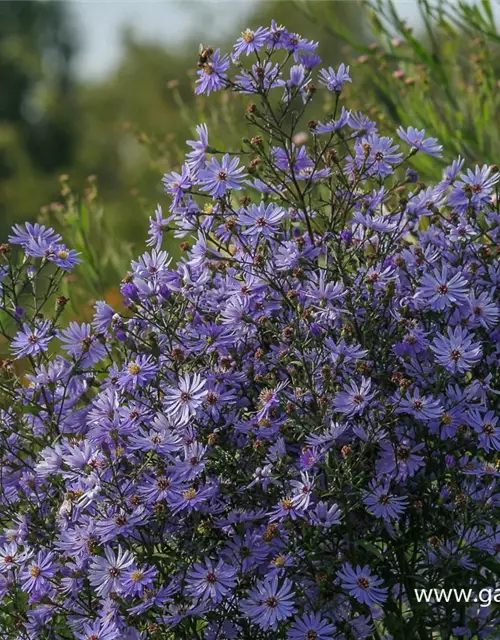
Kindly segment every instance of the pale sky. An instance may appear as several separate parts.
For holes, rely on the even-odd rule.
[[[240,26],[253,11],[256,0],[235,0],[229,1],[195,0],[67,0],[75,19],[75,25],[81,41],[81,51],[75,66],[79,75],[85,78],[103,76],[115,67],[121,56],[121,34],[124,28],[132,27],[139,40],[156,42],[169,47],[181,45],[186,38],[197,36],[203,42],[212,43]]]

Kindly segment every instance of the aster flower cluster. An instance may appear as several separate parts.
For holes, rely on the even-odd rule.
[[[52,229],[19,225],[2,249],[0,330],[11,349],[0,370],[0,629],[5,639],[142,640],[146,639],[337,640],[474,637],[491,639],[500,622],[498,608],[452,602],[418,604],[414,590],[423,587],[494,587],[500,570],[499,294],[500,290],[498,174],[494,166],[465,170],[459,158],[436,185],[422,185],[406,162],[414,153],[440,154],[440,144],[416,129],[397,132],[405,145],[379,134],[377,124],[341,105],[343,86],[351,80],[348,66],[318,70],[317,44],[274,24],[241,34],[231,55],[205,50],[196,89],[199,94],[228,89],[244,95],[247,122],[256,132],[238,150],[222,153],[210,146],[207,126],[200,124],[182,168],[163,177],[170,211],[158,207],[150,221],[149,250],[133,262],[122,283],[125,313],[98,301],[92,322],[63,324],[65,298],[55,298],[59,274],[71,265],[58,264],[61,240]],[[307,106],[327,91],[336,105],[323,124],[307,120]],[[167,227],[185,240],[185,256],[175,266],[162,246]],[[20,360],[27,371],[20,380],[14,360]]]

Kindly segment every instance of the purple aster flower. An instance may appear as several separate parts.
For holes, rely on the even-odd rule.
[[[483,415],[483,413],[478,410],[474,410],[469,413],[469,423],[479,435],[479,440],[482,448],[488,452],[492,450],[500,451],[500,432],[499,419],[494,411],[489,411]]]
[[[51,322],[47,320],[32,327],[25,323],[23,325],[23,329],[18,332],[14,337],[11,343],[11,348],[18,359],[27,356],[32,356],[46,351],[53,336],[51,332]]]
[[[280,170],[288,173],[289,171],[297,172],[314,167],[314,162],[308,154],[305,146],[297,146],[293,143],[290,149],[286,149],[279,147],[273,148],[273,153],[275,164]]]
[[[481,549],[485,551],[491,555],[500,555],[500,528],[497,524],[494,528],[488,525],[486,528],[484,535],[476,544],[477,548]]]
[[[271,203],[267,205],[263,202],[258,205],[253,204],[239,214],[238,221],[239,224],[247,227],[243,234],[254,235],[262,235],[269,238],[275,233],[278,226],[285,214],[284,209]]]
[[[456,402],[450,392],[449,396],[450,402],[444,407],[439,420],[431,421],[428,426],[432,434],[439,434],[442,440],[454,438],[461,424],[463,424],[464,412],[463,407],[455,404]]]
[[[212,197],[217,198],[223,197],[227,193],[228,189],[240,190],[244,187],[240,184],[246,176],[244,172],[244,167],[239,167],[239,161],[238,157],[231,158],[229,154],[224,154],[221,164],[217,158],[213,158],[207,163],[206,168],[198,174],[202,190],[208,192]]]
[[[376,134],[372,134],[355,141],[355,145],[356,155],[354,159],[355,166],[359,169],[363,167],[367,175],[377,175],[381,177],[385,177],[391,175],[394,171],[392,165],[397,164],[402,161],[403,153],[397,153],[399,146],[395,144],[392,138]]]
[[[291,580],[285,579],[280,587],[278,576],[258,582],[256,587],[249,592],[248,598],[243,600],[240,605],[242,612],[249,616],[252,622],[264,630],[272,629],[276,630],[279,623],[292,616],[295,612],[295,608],[293,600],[294,594]]]
[[[305,293],[307,297],[312,299],[322,308],[329,306],[332,302],[341,300],[345,295],[345,288],[341,282],[327,281],[325,272],[322,270],[319,274],[313,273]],[[343,356],[347,356],[348,359],[350,354],[344,353]],[[335,348],[332,344],[332,349],[336,349]]]
[[[188,618],[192,620],[198,616],[202,616],[211,609],[209,601],[197,601],[190,604],[183,603],[178,605],[174,604],[169,605],[166,611],[166,615],[162,615],[161,621],[173,627],[175,627]]]
[[[63,348],[71,355],[73,356],[80,366],[87,367],[91,366],[106,357],[106,351],[105,347],[99,340],[92,330],[92,326],[87,323],[79,324],[76,322],[71,322],[67,329],[60,332],[58,336],[63,344]]]
[[[252,65],[251,70],[244,70],[235,78],[235,82],[239,85],[239,91],[244,94],[256,94],[263,91],[267,92],[271,89],[280,86],[280,82],[281,71],[279,65],[267,61],[264,65],[256,64]]]
[[[174,514],[180,511],[186,510],[190,512],[197,510],[213,496],[214,491],[212,487],[198,488],[190,487],[180,492],[176,493],[170,497],[169,504]]]
[[[293,499],[295,506],[301,509],[306,509],[310,506],[311,497],[315,487],[315,478],[309,476],[308,472],[301,471],[300,476],[300,480],[293,480],[289,483],[293,488]]]
[[[174,219],[174,215],[164,218],[161,205],[158,204],[155,210],[155,218],[149,217],[149,223],[148,240],[146,243],[147,246],[154,247],[156,251],[160,251],[163,240],[164,231],[168,228],[169,223]]]
[[[361,112],[351,112],[349,116],[348,122],[348,126],[352,129],[364,135],[368,135],[377,133],[377,124],[371,120]]]
[[[192,188],[192,178],[190,168],[185,164],[181,168],[182,173],[173,172],[163,175],[162,181],[166,192],[173,196],[173,201],[170,209],[174,209],[180,206],[185,195]]]
[[[416,389],[410,396],[409,392],[405,397],[395,398],[397,403],[399,404],[396,409],[396,413],[400,413],[412,415],[416,418],[425,421],[440,419],[443,412],[443,408],[439,400],[435,400],[429,396],[421,396],[419,389]]]
[[[319,43],[315,41],[309,40],[296,33],[289,32],[285,39],[285,48],[289,51],[293,53],[293,58],[296,62],[300,59],[302,52],[309,54],[314,54],[319,45]]]
[[[136,359],[129,362],[121,372],[118,384],[121,389],[135,389],[144,386],[156,376],[158,369],[151,356],[139,355]]]
[[[79,563],[89,557],[90,551],[97,540],[95,533],[95,523],[92,521],[87,521],[82,525],[77,525],[71,528],[66,529],[62,534],[57,544],[57,548],[73,558]]]
[[[276,21],[272,19],[267,38],[267,48],[274,50],[278,50],[286,47],[290,33],[283,25],[278,25]]]
[[[406,131],[400,126],[397,130],[397,135],[411,147],[428,155],[441,158],[443,146],[439,145],[436,138],[425,138],[425,129],[419,130],[411,126],[408,127]]]
[[[150,280],[154,277],[165,274],[172,259],[166,251],[159,251],[154,249],[150,252],[146,252],[141,255],[137,261],[132,261],[131,265],[134,275],[145,280]],[[138,283],[139,287],[141,284],[139,281]]]
[[[132,301],[137,301],[139,298],[139,290],[137,286],[132,282],[128,282],[123,284],[120,288],[121,293],[124,297],[124,304],[128,305]]]
[[[447,336],[440,334],[435,338],[431,346],[432,351],[436,354],[436,361],[452,373],[464,373],[470,369],[481,360],[482,354],[482,350],[481,343],[475,342],[468,331],[457,325],[454,329],[448,327]]]
[[[0,546],[0,573],[4,572],[8,572],[25,562],[29,556],[29,552],[21,551],[16,541],[12,541]]]
[[[474,211],[479,211],[491,204],[491,198],[495,185],[500,179],[500,174],[495,172],[492,176],[492,168],[485,165],[482,168],[476,167],[474,171],[468,169],[466,175],[462,175],[461,179],[456,182],[452,191],[449,197],[449,204],[459,213],[466,213],[470,205]]]
[[[177,475],[183,480],[193,480],[199,475],[206,465],[207,461],[204,457],[207,450],[207,447],[197,442],[190,442],[190,444],[184,447],[184,460],[176,464],[174,468]]]
[[[433,310],[443,310],[454,304],[463,304],[467,302],[468,290],[468,284],[459,272],[450,277],[446,265],[440,270],[436,268],[432,274],[428,273],[424,275],[417,290],[416,295],[417,300],[422,298]]]
[[[288,640],[333,640],[336,629],[334,625],[319,613],[314,612],[312,613],[306,613],[294,622],[288,633]]]
[[[308,95],[307,88],[311,81],[309,74],[309,70],[302,65],[293,65],[290,70],[290,76],[288,80],[279,80],[279,85],[284,88],[283,102],[290,102],[292,98],[297,95],[297,89],[302,99],[303,103],[306,103],[308,99]]]
[[[129,596],[142,598],[145,594],[153,588],[158,572],[155,567],[145,567],[137,568],[133,567],[127,570],[123,582],[123,590],[125,595]]]
[[[341,586],[349,592],[349,594],[361,603],[372,607],[383,604],[387,597],[388,591],[387,587],[381,587],[383,580],[371,574],[371,570],[368,566],[360,567],[359,565],[354,569],[350,563],[345,563],[342,568],[343,569],[336,574],[341,581]]]
[[[435,188],[429,187],[418,192],[412,193],[410,195],[406,211],[410,216],[417,216],[430,215],[435,211],[445,204],[445,197],[442,192]]]
[[[101,333],[106,333],[110,327],[115,317],[115,311],[110,305],[103,301],[99,301],[93,306],[96,310],[92,321],[92,325],[96,332]]]
[[[176,590],[176,585],[174,580],[168,587],[162,587],[155,589],[145,589],[141,599],[141,602],[137,605],[128,609],[129,613],[135,616],[140,615],[153,607],[158,607],[159,609],[163,609],[164,605],[171,602],[171,596]]]
[[[372,480],[370,487],[370,491],[365,491],[364,503],[368,506],[368,511],[377,517],[389,521],[393,519],[398,520],[408,505],[407,498],[395,496],[391,493],[389,483],[378,484],[376,480]]]
[[[260,408],[257,414],[257,420],[267,417],[270,411],[277,408],[279,405],[280,392],[288,386],[288,382],[281,382],[275,389],[264,389],[260,392],[259,401]]]
[[[223,556],[228,560],[230,564],[236,564],[244,572],[249,571],[265,561],[268,557],[269,553],[269,549],[262,539],[262,536],[255,531],[247,531],[243,537],[236,535],[231,538],[223,551]]]
[[[276,505],[272,509],[269,513],[270,518],[270,522],[287,520],[289,519],[294,520],[305,517],[303,510],[295,503],[293,496],[286,496]]]
[[[46,257],[60,268],[68,272],[83,261],[79,257],[80,253],[76,252],[75,250],[69,249],[64,245],[57,245]]]
[[[230,60],[228,55],[222,56],[220,49],[217,49],[209,60],[203,64],[202,68],[197,71],[198,77],[196,84],[195,93],[199,95],[202,94],[210,95],[211,91],[217,91],[221,89],[225,86],[227,78],[227,71],[230,65]]]
[[[127,576],[126,570],[129,569],[134,562],[134,558],[130,551],[124,550],[119,546],[116,554],[110,547],[105,547],[105,557],[94,557],[90,566],[89,573],[89,580],[92,586],[96,588],[97,595],[104,597],[108,596],[110,592],[121,593],[124,589],[124,582]]]
[[[148,451],[154,451],[163,455],[177,451],[182,447],[182,440],[179,434],[173,431],[172,427],[163,415],[160,415],[153,421],[152,428],[147,429],[142,426],[130,439],[130,445],[133,450]]]
[[[268,464],[263,467],[257,467],[254,472],[252,481],[249,483],[247,488],[257,485],[261,487],[265,492],[270,485],[276,483],[273,479],[272,472],[272,465]]]
[[[340,508],[335,503],[330,506],[325,502],[322,501],[317,503],[313,511],[309,512],[309,516],[311,523],[326,530],[332,526],[341,522],[342,514]]]
[[[144,509],[139,508],[134,512],[130,513],[122,508],[112,508],[96,525],[96,533],[102,542],[107,542],[111,541],[119,536],[131,536],[135,530],[137,525],[142,524],[145,519]]]
[[[186,163],[190,170],[193,176],[197,175],[199,171],[205,168],[206,161],[206,157],[209,147],[208,129],[205,123],[196,126],[196,131],[199,137],[198,140],[188,140],[187,143],[193,150],[187,154],[187,161]]]
[[[211,559],[205,558],[204,563],[197,563],[188,571],[186,579],[188,585],[187,589],[193,596],[203,600],[209,599],[216,603],[220,602],[231,590],[236,585],[236,570],[225,563],[220,559],[216,565]]]
[[[57,575],[57,566],[54,561],[55,555],[53,552],[39,551],[37,555],[22,572],[20,577],[22,584],[21,589],[28,593],[33,593],[36,597],[46,592],[51,585],[51,580]]]
[[[42,238],[38,241],[33,239],[24,247],[26,254],[30,256],[44,259],[55,263],[60,267],[68,271],[81,261],[78,257],[79,254],[76,251],[67,249],[66,245],[54,244],[46,244]]]
[[[476,326],[480,325],[486,329],[490,329],[497,325],[500,314],[500,310],[498,304],[495,303],[487,292],[483,292],[478,295],[474,292],[472,292],[469,297],[468,302],[472,317],[471,326]]]
[[[330,428],[318,434],[312,434],[307,437],[307,443],[315,447],[328,448],[348,433],[350,426],[347,422],[340,423],[334,422],[332,420]]]
[[[332,133],[339,130],[345,126],[349,121],[350,116],[351,112],[346,110],[343,106],[340,116],[335,120],[331,120],[325,123],[318,123],[313,129],[313,133],[317,134]]]
[[[414,476],[424,464],[424,458],[418,452],[424,448],[424,444],[412,445],[408,438],[404,438],[395,444],[389,441],[385,440],[381,443],[381,455],[377,463],[377,474],[383,474],[390,475],[397,481],[404,481],[408,478]]]
[[[10,244],[19,244],[25,249],[32,243],[48,246],[59,243],[63,238],[51,228],[46,228],[45,225],[41,225],[37,223],[33,224],[28,222],[23,226],[17,224],[12,227],[13,234],[8,237]]]
[[[376,395],[376,391],[370,392],[371,386],[371,379],[363,377],[359,386],[356,382],[352,381],[344,387],[344,391],[338,393],[335,398],[334,402],[334,406],[336,410],[348,416],[364,413],[363,412],[368,404]]]
[[[143,482],[138,490],[139,494],[146,500],[147,504],[152,504],[165,501],[177,500],[178,493],[182,486],[180,479],[163,473],[151,474],[144,478]]]
[[[419,174],[416,170],[412,168],[408,168],[405,173],[406,178],[408,182],[413,183],[417,183],[419,178]]]
[[[457,242],[467,242],[474,238],[477,233],[475,229],[472,225],[468,223],[462,215],[458,220],[453,222],[450,226],[449,230],[450,234],[450,240]]]
[[[308,246],[303,251],[295,241],[285,241],[277,248],[275,256],[276,266],[278,270],[294,269],[302,260],[312,259],[320,254],[320,248]]]
[[[464,159],[459,156],[456,160],[453,161],[451,165],[446,168],[443,175],[443,180],[441,184],[445,190],[449,185],[453,184],[463,167],[464,163]]]
[[[367,640],[372,637],[375,632],[375,627],[372,622],[371,616],[358,616],[349,622],[352,629],[354,638],[357,640]]]
[[[351,68],[342,63],[336,71],[331,67],[319,71],[320,80],[319,80],[320,84],[326,86],[329,91],[341,92],[346,82],[352,82],[352,80],[349,72]]]
[[[248,320],[248,313],[250,305],[249,301],[247,297],[233,296],[226,304],[225,308],[221,311],[221,319],[223,324],[228,326],[236,333],[240,335],[244,335],[251,331],[251,326]]]
[[[317,54],[299,53],[298,60],[307,70],[311,70],[322,62],[322,58]]]
[[[101,620],[97,619],[92,622],[85,622],[80,632],[75,631],[74,637],[78,640],[116,640],[118,632],[115,626],[108,620]]]
[[[261,26],[255,30],[247,29],[241,33],[241,37],[236,42],[234,46],[234,57],[237,58],[242,55],[249,55],[257,52],[265,46],[269,35],[269,29]]]
[[[179,379],[178,387],[165,389],[165,408],[168,413],[184,424],[189,419],[203,403],[205,397],[208,391],[204,389],[206,380],[202,380],[200,374],[194,374],[191,378],[187,373]]]

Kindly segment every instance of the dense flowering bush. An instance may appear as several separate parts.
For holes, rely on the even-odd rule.
[[[415,152],[439,156],[441,145],[413,128],[397,131],[402,144],[379,134],[375,123],[341,105],[342,86],[351,80],[349,67],[321,69],[313,85],[317,45],[274,24],[243,33],[230,56],[208,49],[200,55],[197,93],[229,89],[249,96],[245,115],[255,134],[227,154],[210,146],[208,129],[201,123],[181,171],[163,177],[173,203],[167,216],[159,205],[150,225],[149,250],[132,263],[122,285],[126,313],[98,301],[92,323],[62,325],[66,299],[56,295],[59,280],[80,260],[53,230],[37,225],[16,226],[2,251],[1,332],[10,340],[11,358],[22,359],[24,369],[5,359],[1,370],[0,563],[0,626],[4,638],[103,640],[148,638],[290,640],[493,638],[500,620],[497,603],[418,603],[415,588],[493,588],[500,573],[498,367],[499,344],[498,173],[491,167],[464,170],[458,158],[437,185],[425,186],[405,163]],[[323,122],[305,121],[308,105],[321,93],[331,97],[332,111]],[[162,246],[163,234],[172,228],[187,254],[174,268]]]

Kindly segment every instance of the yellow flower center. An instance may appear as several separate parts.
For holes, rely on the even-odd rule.
[[[131,375],[135,376],[139,374],[141,370],[141,367],[137,364],[132,364],[128,366],[128,370]]]
[[[248,29],[244,32],[242,32],[242,38],[243,38],[245,42],[249,43],[253,41],[255,37],[255,35],[254,31]]]

